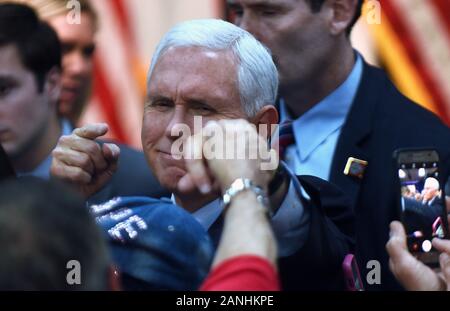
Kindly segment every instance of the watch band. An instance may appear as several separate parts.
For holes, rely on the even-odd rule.
[[[255,193],[257,199],[265,208],[269,216],[272,217],[272,211],[270,207],[270,203],[267,195],[265,191],[260,187],[254,184],[250,179],[243,178],[239,178],[235,180],[225,192],[223,196],[223,202],[226,209],[230,205],[232,200],[236,195],[245,190],[250,190]]]

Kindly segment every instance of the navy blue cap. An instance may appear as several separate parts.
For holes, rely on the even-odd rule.
[[[103,228],[109,243],[113,261],[126,278],[131,278],[148,285],[143,288],[127,288],[130,289],[181,290],[197,290],[209,271],[213,256],[213,248],[210,238],[205,230],[192,215],[168,200],[162,200],[144,197],[119,197],[100,205],[92,205],[91,209],[99,225]]]

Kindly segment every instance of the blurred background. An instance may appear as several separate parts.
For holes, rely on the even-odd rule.
[[[89,105],[82,117],[81,123],[100,121],[109,123],[112,130],[109,137],[141,149],[140,136],[141,119],[145,92],[146,74],[153,52],[162,35],[179,21],[197,18],[227,18],[225,0],[91,0],[98,13],[100,26],[97,36],[97,46],[94,69],[95,73],[93,96]],[[371,1],[367,0],[363,14],[352,34],[354,45],[364,56],[368,62],[385,69],[399,89],[409,97],[440,116],[450,126],[450,0],[389,0]]]

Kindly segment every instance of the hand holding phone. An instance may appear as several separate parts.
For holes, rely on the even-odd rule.
[[[444,184],[442,181],[439,158],[437,151],[430,149],[403,149],[395,151],[394,156],[399,182],[399,196],[400,218],[406,231],[408,248],[410,252],[423,262],[431,266],[438,266],[439,254],[433,247],[431,242],[433,238],[448,238],[448,226],[446,214]]]

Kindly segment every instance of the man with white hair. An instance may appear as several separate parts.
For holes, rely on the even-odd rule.
[[[220,157],[219,147],[211,148],[213,156],[205,155],[208,144],[216,146],[234,144],[234,136],[243,139],[235,147],[235,155],[255,147],[266,148],[267,133],[258,135],[254,126],[269,126],[278,122],[278,113],[273,105],[276,99],[278,83],[277,71],[268,50],[246,31],[224,21],[216,20],[195,20],[177,25],[163,37],[154,55],[148,77],[148,87],[143,119],[142,142],[147,161],[161,184],[173,193],[172,202],[190,212],[217,242],[222,230],[222,213],[235,196],[244,191],[254,192],[270,211],[272,224],[278,243],[280,271],[283,289],[305,289],[344,288],[340,266],[345,255],[352,250],[353,221],[346,199],[338,189],[324,181],[310,176],[295,177],[282,163],[266,170],[262,169],[263,160],[259,153],[257,157]],[[114,172],[113,167],[119,156],[117,148],[107,145],[100,150],[93,140],[107,132],[107,125],[93,124],[75,130],[72,135],[62,137],[53,153],[52,174],[75,185],[86,197],[98,191]],[[206,142],[201,131],[212,133],[222,132],[222,136],[214,135]],[[211,176],[211,168],[224,182],[219,186]],[[174,148],[180,141],[184,147],[179,149]],[[192,150],[194,157],[188,157]]]
[[[424,186],[422,193],[423,197],[423,203],[429,205],[429,206],[433,205],[436,201],[436,200],[440,195],[440,187],[439,182],[436,178],[432,177],[428,177],[425,181]]]
[[[427,236],[431,236],[433,234],[433,225],[440,216],[441,220],[445,216],[444,205],[445,203],[441,194],[439,181],[433,177],[427,177],[424,183],[424,187],[422,191],[422,201],[418,201],[405,199],[405,208],[407,223],[406,227],[408,235],[409,234],[414,231],[420,230]]]

